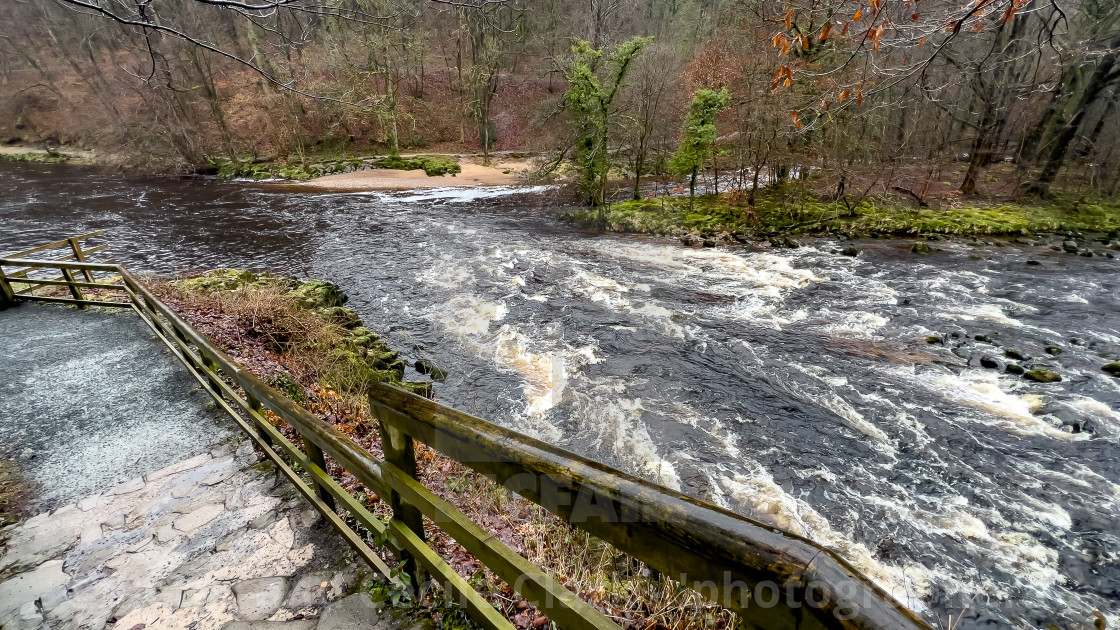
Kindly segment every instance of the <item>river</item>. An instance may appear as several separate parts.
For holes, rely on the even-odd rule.
[[[575,231],[555,220],[557,203],[539,192],[448,190],[383,193],[297,192],[267,185],[189,179],[129,177],[67,167],[2,164],[0,170],[0,250],[8,251],[69,235],[105,228],[112,257],[136,270],[164,273],[212,267],[246,267],[335,281],[351,296],[351,305],[409,361],[425,358],[448,370],[450,378],[435,389],[438,400],[831,546],[901,601],[940,627],[960,628],[1092,628],[1095,610],[1120,626],[1120,382],[1099,369],[1120,357],[1120,260],[1064,254],[1042,245],[987,245],[941,240],[932,256],[915,256],[902,241],[862,240],[857,259],[836,253],[849,243],[807,238],[798,250],[745,246],[699,249],[665,239]],[[1064,376],[1061,383],[1041,384],[979,365],[981,355],[1002,361],[1007,348],[1035,357],[1024,365],[1049,368]]]

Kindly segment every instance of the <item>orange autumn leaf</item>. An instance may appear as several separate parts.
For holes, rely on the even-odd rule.
[[[857,104],[862,106],[862,92],[857,92],[856,95]]]
[[[841,103],[845,102],[850,95],[852,91],[845,89],[840,93],[839,98],[839,102]]]
[[[847,35],[849,30],[849,25],[851,24],[846,22],[843,26],[841,31],[841,35]]]
[[[802,49],[806,51],[808,51],[810,46],[808,37],[803,36],[799,36],[802,42]]]
[[[788,30],[792,27],[792,9],[789,9],[785,17],[785,25]]]
[[[853,21],[857,22],[861,20],[862,14],[862,9],[856,12],[853,17]]]
[[[925,38],[921,38],[918,40],[918,44],[919,46],[924,44]]]
[[[826,23],[822,29],[820,36],[820,41],[822,42],[826,41],[833,27],[833,23]]]

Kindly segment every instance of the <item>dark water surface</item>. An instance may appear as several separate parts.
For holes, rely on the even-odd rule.
[[[394,193],[295,193],[267,186],[194,180],[128,178],[62,167],[0,165],[0,250],[11,250],[71,234],[105,228],[114,258],[137,270],[164,272],[223,266],[265,269],[338,282],[352,298],[350,304],[407,359],[427,358],[452,374],[435,392],[442,402],[515,428],[832,546],[904,603],[944,627],[952,614],[955,628],[1032,627],[1091,628],[1098,609],[1113,627],[1120,625],[1120,382],[1099,368],[1120,358],[1120,262],[1058,253],[1044,246],[972,246],[959,242],[935,243],[945,250],[922,258],[906,251],[907,242],[862,241],[860,258],[838,256],[836,241],[815,240],[794,251],[758,247],[694,249],[661,239],[576,233],[555,221],[553,205],[542,195],[441,191]],[[1063,375],[1062,383],[1038,384],[979,365],[981,355],[1001,361],[1008,347],[1034,357],[1023,365],[1051,369]],[[948,345],[926,344],[928,335],[944,336]],[[1063,349],[1057,357],[1044,353],[1046,345]]]

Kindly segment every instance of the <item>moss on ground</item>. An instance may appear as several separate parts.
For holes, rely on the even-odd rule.
[[[247,160],[232,160],[225,158],[207,158],[208,166],[205,171],[223,178],[246,178],[255,180],[274,179],[286,179],[300,181],[323,176],[376,168],[407,170],[424,170],[428,176],[454,175],[462,171],[456,159],[449,156],[421,156],[355,157],[309,159],[303,162],[270,162]]]
[[[336,284],[318,280],[301,281],[278,275],[234,269],[218,269],[199,276],[171,282],[184,299],[201,302],[214,297],[237,297],[232,302],[224,300],[226,310],[244,308],[249,312],[242,318],[250,334],[268,339],[270,348],[290,361],[315,365],[320,384],[342,394],[363,395],[369,382],[387,382],[420,395],[431,396],[431,382],[403,382],[405,363],[375,334],[365,327],[357,312],[342,305],[349,299]],[[302,402],[303,389],[287,373],[273,378],[268,383],[296,402]]]
[[[1057,201],[1022,204],[978,205],[940,209],[899,207],[866,200],[850,208],[842,202],[820,201],[810,196],[792,199],[777,193],[768,193],[760,198],[752,209],[744,202],[730,195],[697,197],[691,205],[688,198],[668,197],[620,202],[603,209],[589,208],[566,212],[563,218],[572,224],[604,227],[608,230],[678,236],[694,235],[704,237],[751,236],[826,232],[883,236],[946,235],[976,236],[1021,235],[1065,231],[1112,232],[1120,229],[1120,201],[1087,203]]]

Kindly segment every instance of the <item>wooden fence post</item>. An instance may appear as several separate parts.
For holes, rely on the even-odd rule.
[[[76,280],[71,269],[64,268],[61,270],[74,299],[80,301],[85,301],[85,298],[80,288],[75,284]],[[84,308],[84,305],[78,305],[78,308]]]
[[[261,416],[262,420],[267,421],[266,413],[262,404],[258,399],[251,394],[247,394],[247,400],[251,408],[254,411]],[[262,441],[270,448],[273,446],[273,441],[271,436],[266,432],[257,427],[257,432]]]
[[[0,267],[0,309],[7,308],[16,304],[14,291],[6,276],[3,271],[2,267]]]
[[[378,420],[380,430],[385,461],[395,466],[414,479],[418,479],[415,451],[413,438],[386,422],[383,410],[376,405],[371,404],[370,409]],[[389,497],[380,497],[387,500],[394,514],[393,518],[399,520],[422,540],[425,539],[422,514],[418,508],[405,502],[396,490],[390,490]],[[426,577],[422,568],[411,554],[406,551],[401,551],[399,556],[417,594]]]
[[[321,469],[324,474],[328,474],[323,452],[318,446],[305,437],[303,440],[306,453],[310,462]],[[318,475],[312,474],[315,485],[316,494],[332,511],[336,509],[334,498],[322,486],[318,481]]]
[[[85,255],[81,248],[77,237],[68,238],[68,241],[73,251],[76,260],[80,262],[85,262]],[[91,271],[87,269],[82,271],[87,281],[91,283],[95,281]]]

